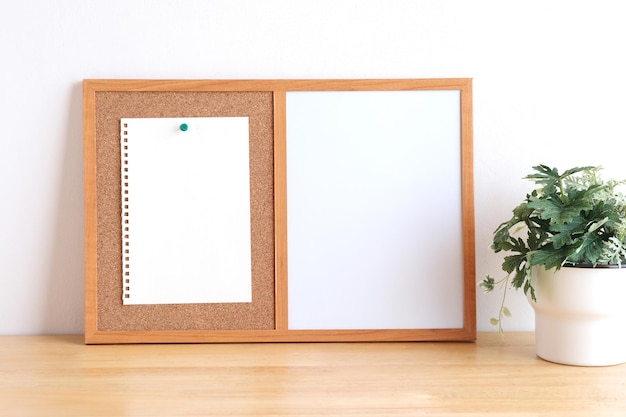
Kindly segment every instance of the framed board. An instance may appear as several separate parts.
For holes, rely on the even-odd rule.
[[[392,79],[383,80],[83,80],[86,225],[85,343],[283,342],[472,340],[476,339],[471,79]]]

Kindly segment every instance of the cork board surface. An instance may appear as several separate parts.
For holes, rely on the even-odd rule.
[[[266,330],[275,328],[274,217],[273,108],[273,92],[142,92],[107,91],[95,93],[96,121],[97,253],[98,282],[97,287],[98,330],[109,331],[177,330]],[[249,116],[250,140],[250,177],[252,260],[252,303],[145,305],[122,305],[122,265],[120,157],[120,118],[177,117],[212,117]]]

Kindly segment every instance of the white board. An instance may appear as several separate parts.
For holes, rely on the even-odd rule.
[[[463,327],[463,253],[461,207],[461,117],[460,91],[384,91],[287,92],[287,197],[288,219],[288,326],[290,330],[451,328]]]

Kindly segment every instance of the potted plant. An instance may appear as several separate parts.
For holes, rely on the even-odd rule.
[[[618,189],[626,182],[612,180],[604,181],[599,174],[601,168],[593,166],[577,167],[560,172],[545,165],[533,166],[534,172],[526,177],[538,185],[513,211],[512,217],[498,226],[493,235],[492,251],[506,253],[502,267],[506,275],[498,281],[488,274],[480,284],[488,293],[498,286],[503,288],[502,302],[497,318],[490,319],[502,336],[502,320],[511,314],[505,304],[507,288],[523,289],[535,312],[535,335],[537,356],[553,362],[575,365],[599,366],[626,363],[626,247],[626,196]]]

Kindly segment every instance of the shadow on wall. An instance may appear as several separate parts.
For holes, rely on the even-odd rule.
[[[84,326],[84,251],[83,159],[82,130],[82,83],[77,83],[71,86],[66,132],[63,146],[60,181],[57,194],[58,200],[55,216],[51,217],[55,220],[54,230],[50,247],[50,264],[46,283],[48,288],[41,333],[82,333]]]

